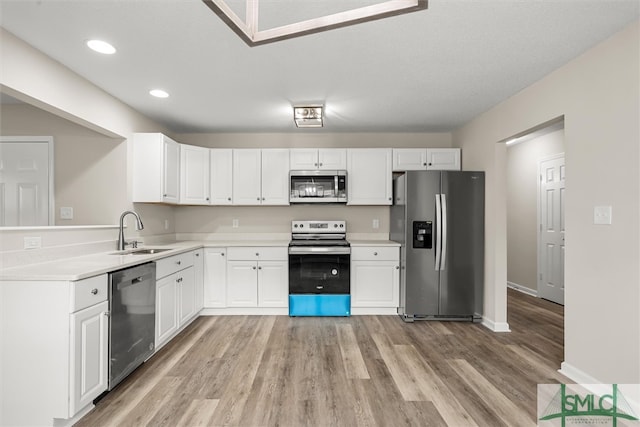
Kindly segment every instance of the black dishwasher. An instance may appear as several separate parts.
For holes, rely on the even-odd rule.
[[[110,312],[109,335],[109,385],[107,389],[111,390],[149,357],[153,354],[155,339],[155,307],[156,291],[155,274],[156,270],[154,262],[143,264],[109,273],[109,296]]]

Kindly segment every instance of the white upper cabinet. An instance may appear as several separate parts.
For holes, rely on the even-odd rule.
[[[348,205],[392,205],[392,150],[387,148],[373,148],[371,149],[347,149],[347,167]]]
[[[289,149],[262,149],[261,154],[261,204],[266,205],[289,205]]]
[[[231,205],[233,193],[233,149],[210,149],[210,204],[215,205]]]
[[[210,205],[210,150],[207,148],[196,146],[180,144],[180,169],[181,173],[180,186],[180,203],[194,205]]]
[[[180,159],[180,145],[176,142],[161,133],[136,133],[133,138],[134,165],[133,172],[133,202],[150,202],[179,203]]]
[[[456,148],[433,149],[417,148],[393,149],[393,171],[400,171],[425,170],[461,170],[460,153],[460,149]]]
[[[458,148],[451,148],[447,149],[427,149],[427,170],[461,170],[461,150]]]
[[[346,168],[347,149],[290,149],[290,169],[293,170],[345,170]]]
[[[289,149],[235,149],[233,153],[233,205],[289,205],[289,176],[288,172],[289,160]]]
[[[233,149],[233,181],[232,185],[233,191],[233,205],[257,205],[261,204],[261,149]]]

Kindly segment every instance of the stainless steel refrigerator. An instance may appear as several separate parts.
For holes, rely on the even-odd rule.
[[[420,319],[459,320],[481,321],[483,309],[484,245],[484,172],[450,171],[410,171],[394,178],[394,203],[391,209],[390,237],[401,244],[400,297],[399,315],[408,322]]]

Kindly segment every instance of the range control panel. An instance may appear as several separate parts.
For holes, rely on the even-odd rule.
[[[292,221],[292,233],[311,233],[315,234],[324,233],[346,233],[346,221]]]

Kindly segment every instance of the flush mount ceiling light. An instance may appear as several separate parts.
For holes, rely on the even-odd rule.
[[[388,17],[422,10],[427,8],[427,0],[389,0],[358,8],[347,10],[310,19],[306,19],[277,27],[259,31],[258,19],[260,6],[260,0],[246,0],[245,19],[239,17],[225,0],[201,0],[250,46],[254,46],[320,32]],[[271,2],[264,0],[266,4],[282,6],[287,2]]]
[[[161,89],[154,89],[149,91],[149,94],[155,97],[160,98],[168,98],[169,96],[169,94],[165,91]]]
[[[116,51],[115,47],[109,43],[101,40],[94,39],[92,40],[88,40],[86,43],[88,47],[96,52],[110,55],[115,53]]]
[[[294,120],[298,128],[318,128],[323,127],[323,107],[320,105],[313,105],[309,106],[294,106]]]

